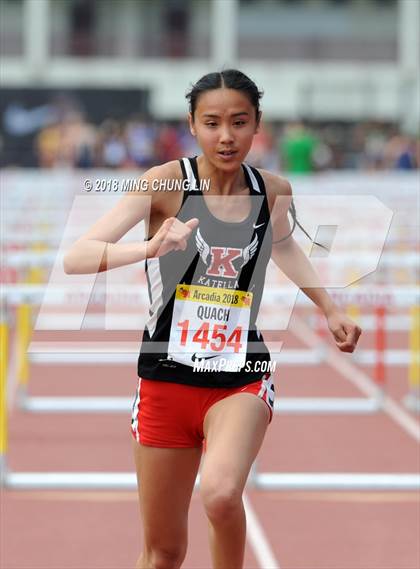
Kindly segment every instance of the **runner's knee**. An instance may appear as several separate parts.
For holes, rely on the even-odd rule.
[[[155,545],[155,546],[147,548],[147,558],[151,569],[179,569],[186,556],[186,546],[180,545],[167,546]]]
[[[218,483],[215,480],[210,482],[203,481],[201,488],[201,492],[203,503],[207,516],[211,521],[220,522],[229,520],[235,514],[242,505],[242,492],[231,484],[225,481]]]

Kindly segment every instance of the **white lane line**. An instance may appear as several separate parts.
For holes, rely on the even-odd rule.
[[[280,564],[276,559],[267,538],[255,512],[252,507],[247,497],[244,492],[243,496],[243,500],[247,521],[247,539],[259,564],[262,569],[280,569]]]
[[[352,361],[346,359],[345,355],[338,352],[336,353],[333,348],[325,346],[326,353],[325,358],[326,363],[329,364],[348,380],[360,389],[363,393],[369,397],[378,397],[378,387],[367,374],[354,365]],[[412,417],[388,395],[384,395],[383,399],[381,402],[383,411],[409,435],[419,442],[420,440],[420,424]],[[296,318],[291,326],[291,330],[308,346],[313,348],[319,345],[320,339],[303,320]]]
[[[386,396],[383,403],[383,407],[387,414],[394,418],[397,423],[418,442],[420,442],[420,425],[399,405],[391,398],[388,396]]]

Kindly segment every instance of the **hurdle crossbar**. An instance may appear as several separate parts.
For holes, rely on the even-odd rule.
[[[29,361],[33,364],[53,365],[57,364],[74,365],[99,365],[132,365],[136,363],[138,356],[138,350],[121,352],[85,350],[64,352],[60,347],[56,352],[53,348],[48,351],[29,351]],[[310,366],[319,364],[325,361],[324,350],[320,349],[286,349],[274,355],[272,359],[280,364]],[[405,366],[409,364],[411,356],[410,350],[396,349],[394,350],[386,350],[384,354],[384,364],[391,366]],[[347,356],[355,362],[364,365],[372,366],[376,364],[376,351],[366,349]],[[33,342],[32,348],[36,347]]]
[[[133,399],[122,397],[32,397],[19,397],[19,408],[27,412],[36,413],[114,413],[129,412]],[[275,414],[366,414],[375,413],[382,408],[382,392],[378,390],[378,398],[336,398],[332,397],[326,398],[284,397],[275,402]]]
[[[369,490],[386,491],[395,490],[416,491],[420,489],[420,474],[402,473],[389,474],[383,473],[256,473],[248,479],[248,484],[260,490],[288,491],[293,490],[320,490],[324,491],[345,490]],[[116,473],[98,472],[94,473],[80,472],[14,472],[8,471],[3,476],[3,484],[5,488],[16,490],[105,490],[135,490],[137,486],[136,473]],[[198,475],[194,486],[199,487],[201,477]]]

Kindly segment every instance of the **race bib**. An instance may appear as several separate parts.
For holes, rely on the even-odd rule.
[[[168,350],[168,358],[193,367],[198,361],[207,360],[217,361],[217,359],[223,358],[236,368],[244,367],[246,360],[248,330],[253,296],[251,292],[194,285],[178,284],[176,290]]]

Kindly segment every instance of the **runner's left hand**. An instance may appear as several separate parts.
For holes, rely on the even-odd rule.
[[[352,353],[355,350],[357,343],[362,331],[360,327],[344,314],[338,311],[336,311],[327,316],[327,320],[328,326],[334,338],[336,344],[340,351]]]

